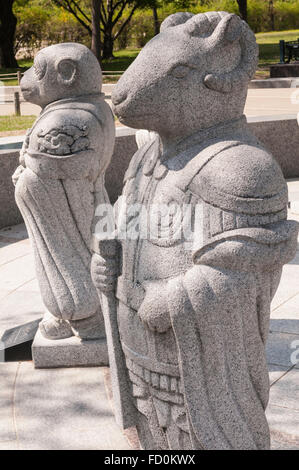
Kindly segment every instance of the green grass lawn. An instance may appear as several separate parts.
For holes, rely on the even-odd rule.
[[[104,60],[102,64],[102,67],[104,71],[123,71],[127,69],[128,67],[134,60],[138,54],[140,50],[141,49],[127,49],[123,50],[117,51],[114,52],[115,58],[111,60]]]
[[[279,46],[279,40],[292,41],[299,39],[299,30],[280,31],[260,33],[256,34],[257,43],[259,44],[259,68],[257,72],[257,78],[269,77],[269,66],[276,63],[280,61]]]
[[[29,116],[15,116],[11,115],[13,116],[0,116],[0,132],[14,131],[21,130],[25,130],[31,127],[32,127],[33,122],[36,120],[36,116],[31,115]]]

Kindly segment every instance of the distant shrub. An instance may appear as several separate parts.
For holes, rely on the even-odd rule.
[[[181,7],[182,2],[173,2],[165,4],[163,7],[158,9],[158,15],[161,22],[169,15],[178,11],[190,11],[196,14],[211,11],[226,11],[237,14],[239,13],[237,0],[203,0],[200,2],[194,2],[186,8]],[[126,47],[143,47],[149,39],[153,38],[154,32],[153,18],[151,10],[143,10],[136,13],[133,18],[126,34]],[[299,0],[274,0],[274,20],[275,30],[282,30],[295,29],[299,28]],[[269,8],[269,0],[248,0],[248,22],[255,33],[265,31],[271,31],[272,27]]]
[[[275,24],[276,22],[275,29],[278,30],[299,29],[299,4],[298,0],[278,0],[274,1],[275,19]]]

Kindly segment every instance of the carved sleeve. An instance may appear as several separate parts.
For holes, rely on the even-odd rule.
[[[88,126],[81,126],[69,125],[65,126],[54,127],[51,129],[46,131],[40,130],[37,135],[37,142],[39,152],[60,156],[65,156],[89,149],[90,143],[88,136]]]

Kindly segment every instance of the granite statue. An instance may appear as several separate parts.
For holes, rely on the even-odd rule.
[[[293,258],[296,252],[298,223],[287,219],[287,187],[279,165],[251,133],[243,113],[249,80],[254,76],[258,58],[258,47],[250,27],[236,15],[223,12],[210,12],[203,14],[178,13],[164,19],[160,34],[149,41],[118,82],[112,94],[114,112],[123,124],[148,131],[138,140],[144,143],[135,154],[125,175],[123,193],[115,208],[115,219],[119,249],[100,251],[92,256],[92,278],[98,289],[115,296],[117,304],[117,322],[113,309],[114,346],[126,367],[116,367],[117,376],[111,379],[117,384],[119,376],[128,386],[115,389],[115,409],[118,420],[125,427],[135,423],[143,449],[268,449],[270,445],[269,429],[265,415],[269,392],[269,384],[265,347],[269,326],[270,304],[280,281],[282,266]]]
[[[91,251],[91,229],[96,205],[107,197],[104,186],[104,174],[112,156],[115,134],[113,115],[101,92],[101,71],[98,61],[88,48],[80,44],[62,43],[42,49],[35,57],[33,66],[24,75],[21,81],[21,90],[25,100],[42,107],[41,113],[27,134],[20,155],[20,165],[13,176],[16,200],[25,221],[34,252],[37,276],[43,301],[48,311],[39,326],[40,334],[50,340],[60,340],[75,336],[83,340],[93,340],[105,337],[104,323],[97,291],[92,282],[90,273]]]

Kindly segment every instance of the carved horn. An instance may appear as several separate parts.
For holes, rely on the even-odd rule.
[[[160,32],[162,32],[171,27],[177,26],[178,25],[183,24],[188,21],[188,20],[194,16],[192,13],[186,12],[179,12],[173,14],[169,16],[161,23],[160,28]]]
[[[240,19],[237,15],[231,14],[225,16],[219,23],[213,33],[208,40],[208,50],[212,50],[218,45],[225,43],[232,43],[238,40],[241,48],[241,59],[238,65],[232,71],[218,74],[214,73],[208,74],[204,79],[204,83],[209,88],[224,93],[232,92],[235,87],[241,87],[246,85],[256,70],[258,59],[258,47],[253,33],[245,22]]]

